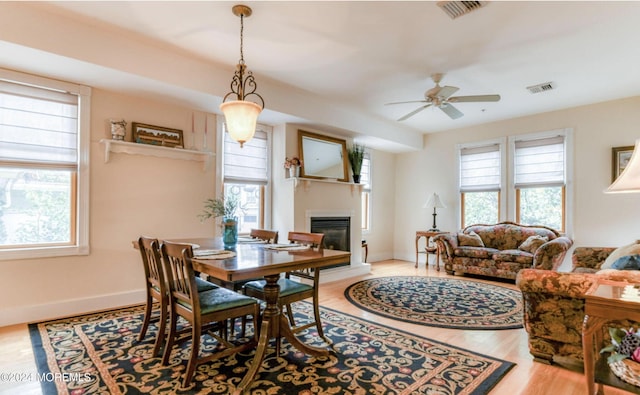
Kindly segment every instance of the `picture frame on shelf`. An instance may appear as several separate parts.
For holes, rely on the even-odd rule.
[[[174,148],[184,148],[183,130],[169,128],[134,122],[132,122],[132,128],[133,142],[141,144],[153,145]]]
[[[626,167],[633,153],[634,147],[632,144],[631,146],[627,146],[615,147],[612,148],[612,181],[613,183]]]

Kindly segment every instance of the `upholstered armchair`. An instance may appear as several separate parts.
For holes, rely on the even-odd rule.
[[[599,282],[622,283],[640,283],[640,271],[632,270],[618,270],[610,269],[597,271],[607,257],[616,248],[603,248],[577,247],[572,257],[575,271],[571,273],[532,269],[523,269],[517,275],[516,284],[522,292],[524,304],[524,325],[529,337],[529,350],[536,361],[552,364],[554,357],[566,357],[582,361],[582,326],[584,319],[584,295]],[[625,321],[611,324],[623,327],[638,327],[638,323]]]

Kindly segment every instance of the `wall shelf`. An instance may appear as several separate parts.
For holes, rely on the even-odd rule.
[[[123,153],[137,155],[151,156],[175,159],[197,161],[203,162],[203,171],[208,168],[215,153],[176,148],[172,148],[145,144],[141,144],[123,141],[106,139],[101,139],[100,143],[105,145],[105,163],[109,162],[111,153]]]
[[[334,184],[347,185],[351,187],[351,193],[360,192],[362,191],[362,184],[358,184],[351,182],[347,182],[339,181],[336,179],[317,179],[297,177],[290,177],[285,179],[294,182],[294,188],[296,191],[301,183],[305,192],[309,190],[312,183],[329,183]]]

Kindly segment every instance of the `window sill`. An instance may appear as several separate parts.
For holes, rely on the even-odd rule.
[[[110,159],[110,153],[123,153],[135,155],[153,156],[173,159],[197,161],[203,162],[203,170],[207,170],[214,155],[212,152],[207,152],[191,150],[176,148],[172,148],[114,140],[106,139],[101,139],[100,143],[105,145],[105,163],[108,163]]]

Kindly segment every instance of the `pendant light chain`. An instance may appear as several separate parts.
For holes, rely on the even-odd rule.
[[[240,59],[239,63],[243,65],[245,64],[244,60],[243,51],[243,36],[244,26],[243,21],[244,17],[244,13],[241,13],[240,16],[241,25],[240,32]]]

